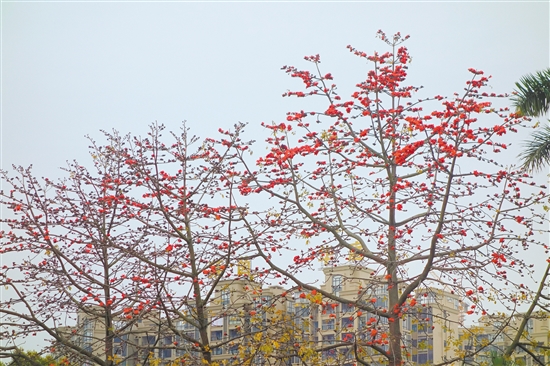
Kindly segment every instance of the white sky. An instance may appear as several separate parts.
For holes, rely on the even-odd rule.
[[[53,178],[63,175],[59,168],[72,158],[91,166],[85,134],[101,140],[101,129],[116,129],[124,133],[143,134],[154,120],[176,130],[185,119],[194,133],[204,137],[215,135],[218,128],[229,128],[238,121],[250,122],[248,138],[262,139],[261,121],[283,121],[287,111],[304,108],[294,100],[280,97],[284,91],[301,87],[279,70],[284,64],[307,68],[303,55],[321,54],[323,71],[333,73],[342,95],[365,76],[368,67],[344,47],[349,44],[366,52],[386,51],[385,44],[374,36],[382,28],[389,36],[398,31],[412,36],[406,44],[413,58],[409,71],[409,83],[424,86],[423,96],[461,92],[470,74],[467,69],[472,66],[494,76],[490,84],[495,93],[511,92],[521,75],[549,67],[550,11],[549,2],[276,2],[233,3],[179,2],[1,2],[1,6],[1,96],[0,167],[9,170],[12,164],[27,166],[33,163],[36,174]],[[510,156],[514,159],[522,146],[515,144]],[[515,143],[528,138],[525,134],[513,137]]]
[[[323,72],[332,72],[341,88],[353,85],[365,75],[367,67],[344,48],[348,43],[367,52],[386,51],[384,43],[374,37],[380,28],[390,35],[398,31],[412,36],[406,44],[414,58],[409,71],[411,83],[425,86],[425,95],[460,93],[469,75],[467,67],[482,69],[493,76],[491,84],[496,92],[508,92],[522,75],[547,67],[549,63],[549,2],[349,2],[254,3],[56,2],[4,2],[2,6],[2,99],[1,166],[8,170],[12,164],[34,165],[37,174],[51,176],[62,175],[57,168],[74,159],[89,164],[86,134],[100,138],[100,129],[117,129],[122,132],[143,133],[148,125],[155,120],[175,129],[185,119],[195,133],[203,137],[216,134],[218,127],[228,128],[238,121],[250,122],[249,132],[260,131],[259,122],[281,121],[295,105],[291,99],[281,97],[282,92],[299,86],[279,69],[284,65],[305,66],[303,55],[322,54]]]

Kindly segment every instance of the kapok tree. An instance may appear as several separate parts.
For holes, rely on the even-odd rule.
[[[237,334],[225,335],[220,339],[211,339],[210,333],[213,323],[223,323],[228,317],[243,319],[251,316],[251,300],[244,293],[232,294],[218,311],[211,311],[227,299],[221,298],[233,281],[242,280],[250,285],[248,292],[261,288],[262,277],[250,268],[250,262],[256,255],[248,237],[248,230],[244,220],[248,209],[238,201],[240,178],[234,168],[233,146],[240,145],[243,152],[248,149],[248,144],[240,139],[240,127],[233,132],[219,130],[221,138],[200,140],[189,134],[189,129],[184,125],[180,133],[171,133],[170,142],[163,135],[164,126],[153,125],[147,138],[125,137],[115,134],[106,134],[109,143],[96,152],[108,160],[123,161],[126,167],[118,174],[123,181],[131,183],[132,204],[125,216],[135,221],[141,235],[150,239],[142,245],[128,244],[129,254],[148,267],[147,279],[156,289],[158,309],[162,315],[166,335],[172,335],[174,343],[163,347],[184,351],[179,361],[189,364],[212,364],[214,351],[232,346],[250,342],[252,330],[242,326]],[[254,357],[252,352],[239,352],[238,362],[250,362],[249,358]],[[265,329],[256,329],[256,333]]]
[[[96,175],[76,163],[68,165],[66,179],[58,181],[36,178],[30,169],[17,168],[14,173],[1,172],[6,190],[0,193],[2,206],[12,211],[2,222],[8,229],[0,232],[3,264],[0,273],[0,284],[5,288],[0,304],[0,314],[2,318],[2,357],[9,357],[14,347],[22,346],[29,337],[52,340],[50,352],[61,353],[71,360],[77,358],[100,365],[112,365],[114,360],[115,323],[125,308],[135,308],[146,313],[153,305],[147,283],[140,282],[140,273],[147,270],[123,248],[130,243],[140,245],[145,239],[140,233],[134,231],[124,213],[129,208],[128,183],[115,177],[123,165],[115,161],[106,161],[96,156]],[[88,317],[101,324],[100,336],[76,327],[64,328],[77,322],[77,316]]]
[[[499,96],[483,92],[489,80],[481,70],[469,69],[471,77],[462,93],[448,98],[442,96],[420,99],[413,97],[420,89],[405,84],[410,57],[407,48],[401,45],[407,38],[398,33],[390,38],[380,31],[378,35],[390,48],[389,52],[368,55],[348,45],[351,53],[371,64],[372,68],[349,97],[339,95],[331,73],[321,73],[319,55],[305,57],[313,66],[313,71],[304,71],[292,66],[282,68],[287,74],[304,82],[304,90],[285,92],[284,97],[321,98],[325,104],[318,109],[289,112],[285,122],[263,125],[269,132],[269,152],[250,165],[243,153],[240,160],[246,167],[240,190],[243,195],[267,195],[278,202],[257,220],[274,229],[272,235],[255,235],[257,249],[271,269],[305,292],[321,294],[324,299],[354,306],[358,312],[368,312],[388,323],[387,328],[380,328],[378,320],[367,325],[355,338],[341,339],[337,346],[369,349],[387,359],[389,366],[402,365],[409,345],[402,340],[401,318],[415,311],[415,297],[434,287],[449,289],[470,302],[472,307],[463,310],[469,314],[487,314],[483,299],[489,297],[513,304],[519,302],[511,272],[527,272],[521,253],[539,245],[534,235],[535,228],[544,229],[545,218],[539,204],[548,198],[543,187],[536,184],[528,175],[505,164],[498,154],[507,149],[511,136],[525,120],[507,109],[494,107],[489,98]],[[386,307],[375,306],[377,299],[361,291],[355,299],[343,298],[297,274],[311,268],[315,260],[322,258],[328,266],[351,262],[359,268],[370,268],[378,280],[377,285],[385,290]],[[283,252],[287,246],[296,247],[293,264],[287,268],[271,258],[271,249]],[[358,363],[367,364],[365,353],[356,352]]]
[[[158,359],[158,350],[172,350],[184,364],[211,363],[213,351],[232,341],[238,343],[249,335],[242,333],[212,345],[208,332],[211,322],[229,315],[239,316],[243,309],[226,309],[226,313],[210,314],[208,310],[223,283],[252,276],[251,269],[244,268],[253,256],[243,230],[245,210],[236,203],[234,192],[240,180],[232,171],[229,154],[235,144],[242,144],[237,133],[229,134],[218,141],[211,139],[203,141],[188,135],[187,128],[171,136],[168,144],[161,141],[162,126],[154,125],[146,138],[123,136],[117,133],[105,133],[107,143],[103,145],[92,141],[91,151],[96,171],[90,171],[76,163],[68,165],[66,179],[59,181],[35,178],[30,169],[17,168],[14,173],[3,172],[4,187],[10,187],[1,194],[1,204],[13,212],[1,222],[9,228],[1,233],[1,252],[4,264],[0,272],[0,286],[7,286],[0,303],[2,322],[2,356],[7,357],[29,337],[36,336],[51,340],[56,353],[65,354],[69,360],[108,366],[131,358],[144,365]],[[155,352],[140,352],[142,336],[150,336],[154,341],[145,347]],[[88,329],[81,319],[86,319],[95,325]]]

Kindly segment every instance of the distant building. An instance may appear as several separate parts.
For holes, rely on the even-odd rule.
[[[503,355],[506,350],[512,342],[518,331],[519,326],[523,319],[524,314],[518,314],[511,319],[504,317],[493,317],[485,316],[480,319],[477,325],[460,329],[462,340],[460,347],[463,351],[467,352],[480,351],[473,357],[466,358],[466,365],[478,365],[482,362],[490,362],[492,356],[497,355]],[[550,363],[549,351],[548,347],[550,344],[550,318],[548,313],[534,313],[527,321],[526,326],[519,342],[533,355],[530,355],[523,347],[516,347],[515,351],[510,360],[519,366],[532,366],[541,364],[546,365]],[[540,363],[534,360],[534,355]]]
[[[415,295],[416,305],[408,313],[403,315],[401,327],[405,359],[414,364],[428,364],[439,363],[452,358],[452,349],[446,348],[448,340],[458,336],[458,325],[462,308],[458,296],[442,290],[434,289],[417,289]],[[328,352],[325,356],[328,360],[332,357],[342,359],[344,354],[352,366],[354,359],[352,340],[357,336],[368,343],[371,329],[376,329],[378,335],[388,332],[388,319],[368,313],[358,316],[357,310],[350,304],[336,304],[332,303],[316,313],[320,329],[321,343],[350,340],[350,347]],[[374,275],[372,270],[351,265],[324,268],[325,282],[321,289],[353,302],[372,302],[377,309],[388,309],[389,305],[386,283],[381,276]],[[370,365],[384,364],[385,358],[366,346],[366,360]],[[383,350],[388,350],[387,344],[380,345]],[[332,330],[333,324],[336,331]]]
[[[296,366],[304,364],[304,359],[315,360],[324,365],[352,366],[356,364],[356,353],[371,366],[383,365],[386,358],[367,345],[374,344],[382,351],[388,349],[386,334],[389,325],[388,318],[361,310],[355,305],[364,303],[381,310],[388,309],[386,281],[371,270],[350,264],[323,268],[324,282],[320,287],[321,291],[348,301],[336,301],[318,291],[288,290],[280,286],[263,287],[252,279],[228,279],[219,282],[213,299],[207,307],[209,344],[214,362],[229,364],[244,358],[252,365]],[[509,342],[519,318],[505,326],[494,319],[484,318],[478,327],[459,328],[465,312],[465,305],[458,296],[449,291],[432,288],[417,289],[409,301],[410,306],[401,319],[403,356],[408,365],[430,365],[456,360],[455,365],[487,361],[490,351],[501,352]],[[169,365],[176,361],[180,364],[198,364],[201,354],[191,340],[200,339],[198,330],[190,322],[170,321],[150,312],[149,317],[131,323],[121,318],[114,326],[119,335],[112,340],[117,361],[123,366],[143,365],[152,360],[160,366]],[[101,319],[89,311],[78,314],[77,325],[57,329],[73,339],[83,349],[99,357],[105,357],[105,326]],[[549,345],[549,321],[547,317],[540,316],[529,321],[524,340],[542,345]],[[519,350],[514,358],[528,366],[532,365],[531,359]],[[81,361],[76,353],[72,358],[78,365],[91,366],[90,361]],[[467,353],[483,348],[475,358],[468,358]],[[538,357],[544,362],[546,358],[541,347]],[[194,310],[188,309],[191,317]]]

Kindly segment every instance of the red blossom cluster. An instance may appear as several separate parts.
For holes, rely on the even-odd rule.
[[[314,110],[289,112],[280,123],[265,124],[267,152],[252,162],[249,157],[251,142],[241,141],[244,125],[238,123],[233,130],[219,129],[219,138],[198,139],[189,135],[186,127],[171,136],[171,143],[163,142],[163,126],[154,125],[146,138],[132,138],[106,133],[107,145],[98,147],[92,140],[97,176],[76,164],[69,166],[70,180],[38,182],[28,170],[18,169],[20,181],[3,176],[13,189],[0,194],[15,218],[3,220],[11,229],[0,233],[2,254],[23,254],[33,259],[2,267],[0,284],[20,290],[20,298],[1,303],[3,309],[33,297],[34,305],[45,303],[48,317],[59,298],[65,296],[67,311],[88,310],[88,304],[98,305],[100,315],[111,322],[121,316],[131,323],[150,314],[191,324],[200,336],[181,334],[203,359],[192,364],[212,363],[208,305],[219,302],[218,290],[235,280],[253,280],[244,293],[260,293],[263,281],[289,287],[276,300],[290,301],[291,294],[317,305],[334,320],[338,302],[352,309],[343,319],[365,321],[362,344],[378,352],[388,345],[388,365],[404,364],[399,320],[410,317],[421,323],[430,322],[427,287],[434,283],[475,301],[466,314],[484,313],[482,302],[489,294],[488,279],[507,280],[507,269],[530,271],[516,252],[539,244],[533,234],[546,218],[535,209],[548,198],[546,191],[523,172],[503,167],[498,154],[510,145],[509,137],[526,119],[486,100],[493,94],[482,92],[490,78],[475,68],[463,94],[413,99],[420,88],[405,84],[411,58],[400,33],[388,38],[382,31],[377,35],[392,48],[390,52],[367,54],[348,45],[350,52],[368,61],[372,67],[348,96],[339,95],[331,73],[321,72],[319,54],[304,59],[313,64],[314,71],[285,66],[282,70],[303,83],[303,90],[285,92],[284,96],[323,98],[324,102]],[[351,271],[340,280],[360,283],[356,300],[341,299],[337,292],[302,278],[298,274],[312,270],[320,259],[329,274],[332,267],[341,265]],[[355,271],[368,268],[372,278],[355,280]],[[254,318],[261,314],[262,306],[243,312]],[[33,327],[25,323],[22,332],[29,333],[41,324],[37,318]],[[342,342],[354,342],[356,335],[342,333]],[[26,282],[14,280],[13,271],[26,276]],[[291,264],[282,264],[274,257],[292,258]],[[223,315],[238,316],[227,306]]]

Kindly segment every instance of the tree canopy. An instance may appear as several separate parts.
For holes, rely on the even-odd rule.
[[[520,277],[531,274],[532,265],[523,253],[547,248],[536,233],[547,232],[547,188],[514,166],[504,166],[499,157],[528,118],[493,103],[506,97],[485,92],[489,77],[472,68],[463,92],[448,98],[438,95],[418,99],[419,87],[405,84],[411,58],[400,33],[390,37],[377,33],[389,51],[370,55],[348,45],[349,52],[373,66],[350,95],[341,95],[331,73],[321,72],[320,55],[306,56],[311,71],[285,65],[284,72],[303,83],[303,89],[285,92],[285,97],[317,98],[313,108],[289,112],[283,122],[264,123],[268,153],[253,160],[243,123],[203,139],[192,136],[187,126],[167,134],[163,125],[153,124],[147,137],[104,132],[104,144],[91,140],[92,169],[75,162],[68,165],[65,180],[38,179],[29,167],[2,172],[5,187],[0,200],[13,214],[1,221],[10,229],[2,232],[1,254],[13,264],[0,271],[0,285],[7,287],[0,309],[4,325],[1,336],[10,347],[37,333],[52,340],[52,347],[70,360],[108,366],[138,358],[139,364],[159,362],[146,350],[174,351],[179,362],[189,364],[249,364],[298,362],[309,365],[383,362],[393,366],[421,362],[413,357],[418,344],[405,324],[409,318],[427,335],[435,328],[457,330],[467,316],[493,316],[490,304],[496,301],[508,308],[510,320],[519,304],[528,301],[531,292]],[[446,334],[454,349],[438,361],[443,364],[461,361],[482,351],[461,349],[459,333]],[[460,302],[461,315],[452,320],[430,299],[444,293]],[[331,284],[321,284],[307,275],[320,261]],[[89,318],[101,322],[99,335],[85,328]],[[211,333],[218,323],[235,332]],[[328,322],[314,326],[313,311]],[[298,317],[295,305],[313,312]],[[354,293],[343,294],[343,288],[353,288]],[[262,291],[272,285],[269,296]]]

